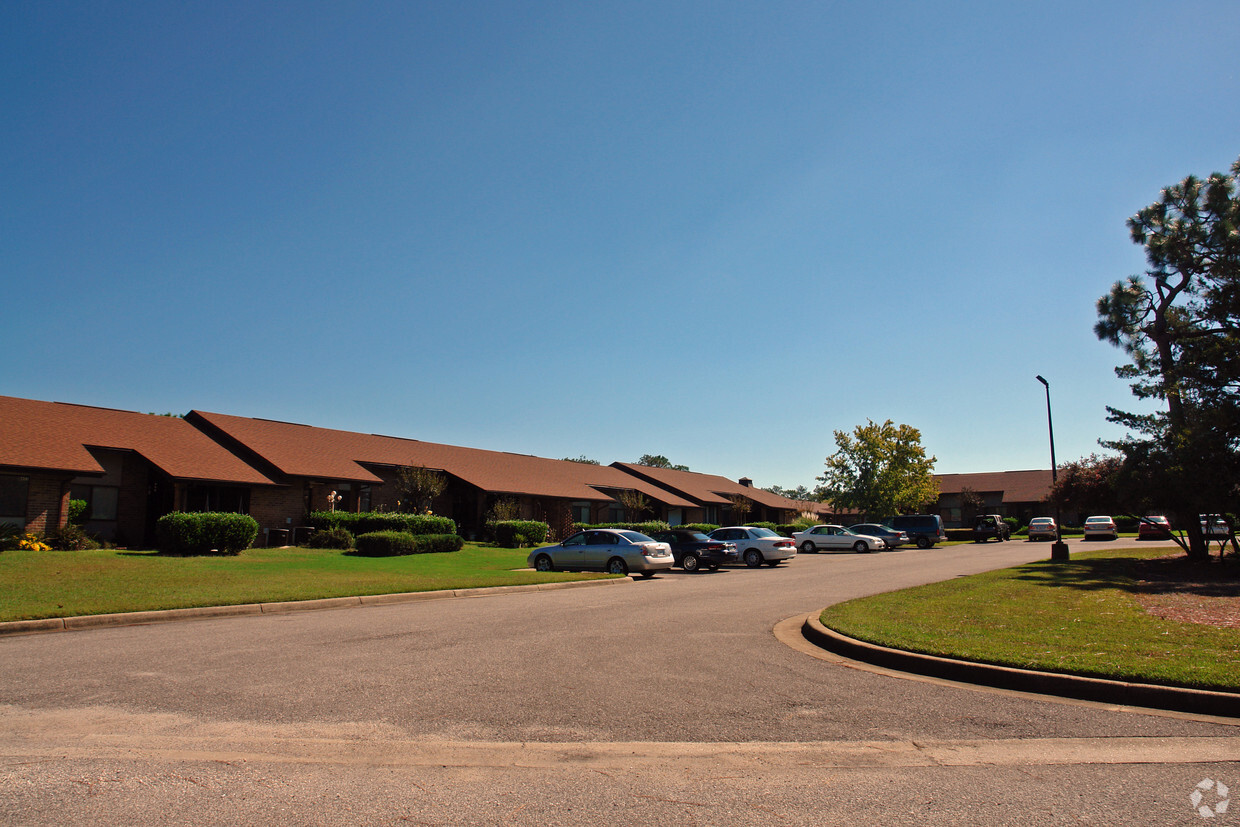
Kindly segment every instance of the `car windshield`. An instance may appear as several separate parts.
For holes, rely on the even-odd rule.
[[[632,543],[656,542],[651,537],[635,531],[627,530],[620,530],[615,532],[627,540]]]
[[[758,538],[781,537],[777,533],[767,528],[758,527],[756,528],[751,528],[750,532],[753,537]]]
[[[1085,521],[1089,524],[1105,524],[1110,522],[1110,518],[1106,517],[1090,517]]]
[[[678,535],[682,542],[709,542],[712,540],[708,536],[700,532],[683,532]]]

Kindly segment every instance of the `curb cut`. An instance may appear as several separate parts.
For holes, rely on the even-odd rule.
[[[1129,682],[1031,670],[958,660],[885,647],[848,637],[822,625],[816,612],[807,616],[802,626],[802,635],[813,644],[844,657],[894,670],[960,682],[1011,690],[1058,696],[1123,706],[1143,707],[1231,718],[1240,718],[1240,694]]]
[[[486,587],[419,592],[353,596],[295,601],[160,610],[0,622],[0,637],[16,635],[169,622],[194,619],[285,613],[364,606],[386,605],[442,599],[473,598],[504,594],[611,585],[634,581],[625,578]]]

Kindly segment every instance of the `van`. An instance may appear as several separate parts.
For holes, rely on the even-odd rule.
[[[918,547],[924,549],[929,548],[937,543],[946,541],[947,537],[940,515],[901,515],[884,522],[893,528],[905,532]]]

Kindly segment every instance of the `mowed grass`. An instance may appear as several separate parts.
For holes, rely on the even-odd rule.
[[[541,583],[607,577],[600,574],[543,573],[513,570],[525,567],[528,551],[466,544],[459,552],[380,558],[359,557],[335,550],[292,548],[249,549],[236,556],[202,557],[170,557],[151,551],[102,550],[74,552],[7,551],[0,554],[0,621],[48,618],[148,610],[302,600],[335,597]]]
[[[821,615],[823,624],[846,635],[884,646],[966,660],[1023,668],[1141,682],[1240,692],[1240,630],[1161,619],[1145,612],[1137,598],[1151,587],[1140,582],[1141,560],[1167,556],[1167,549],[1118,549],[1101,552],[1077,553],[1068,564],[1035,563],[851,601],[828,608]]]

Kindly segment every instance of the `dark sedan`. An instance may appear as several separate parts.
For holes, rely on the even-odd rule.
[[[913,542],[907,533],[882,524],[859,524],[848,527],[853,533],[878,537],[884,540],[887,548],[893,549]]]
[[[718,569],[720,565],[739,562],[739,555],[734,543],[714,540],[701,532],[688,529],[673,529],[668,531],[656,533],[654,539],[669,544],[675,560],[675,564],[690,572],[698,571],[704,566],[712,570]]]

